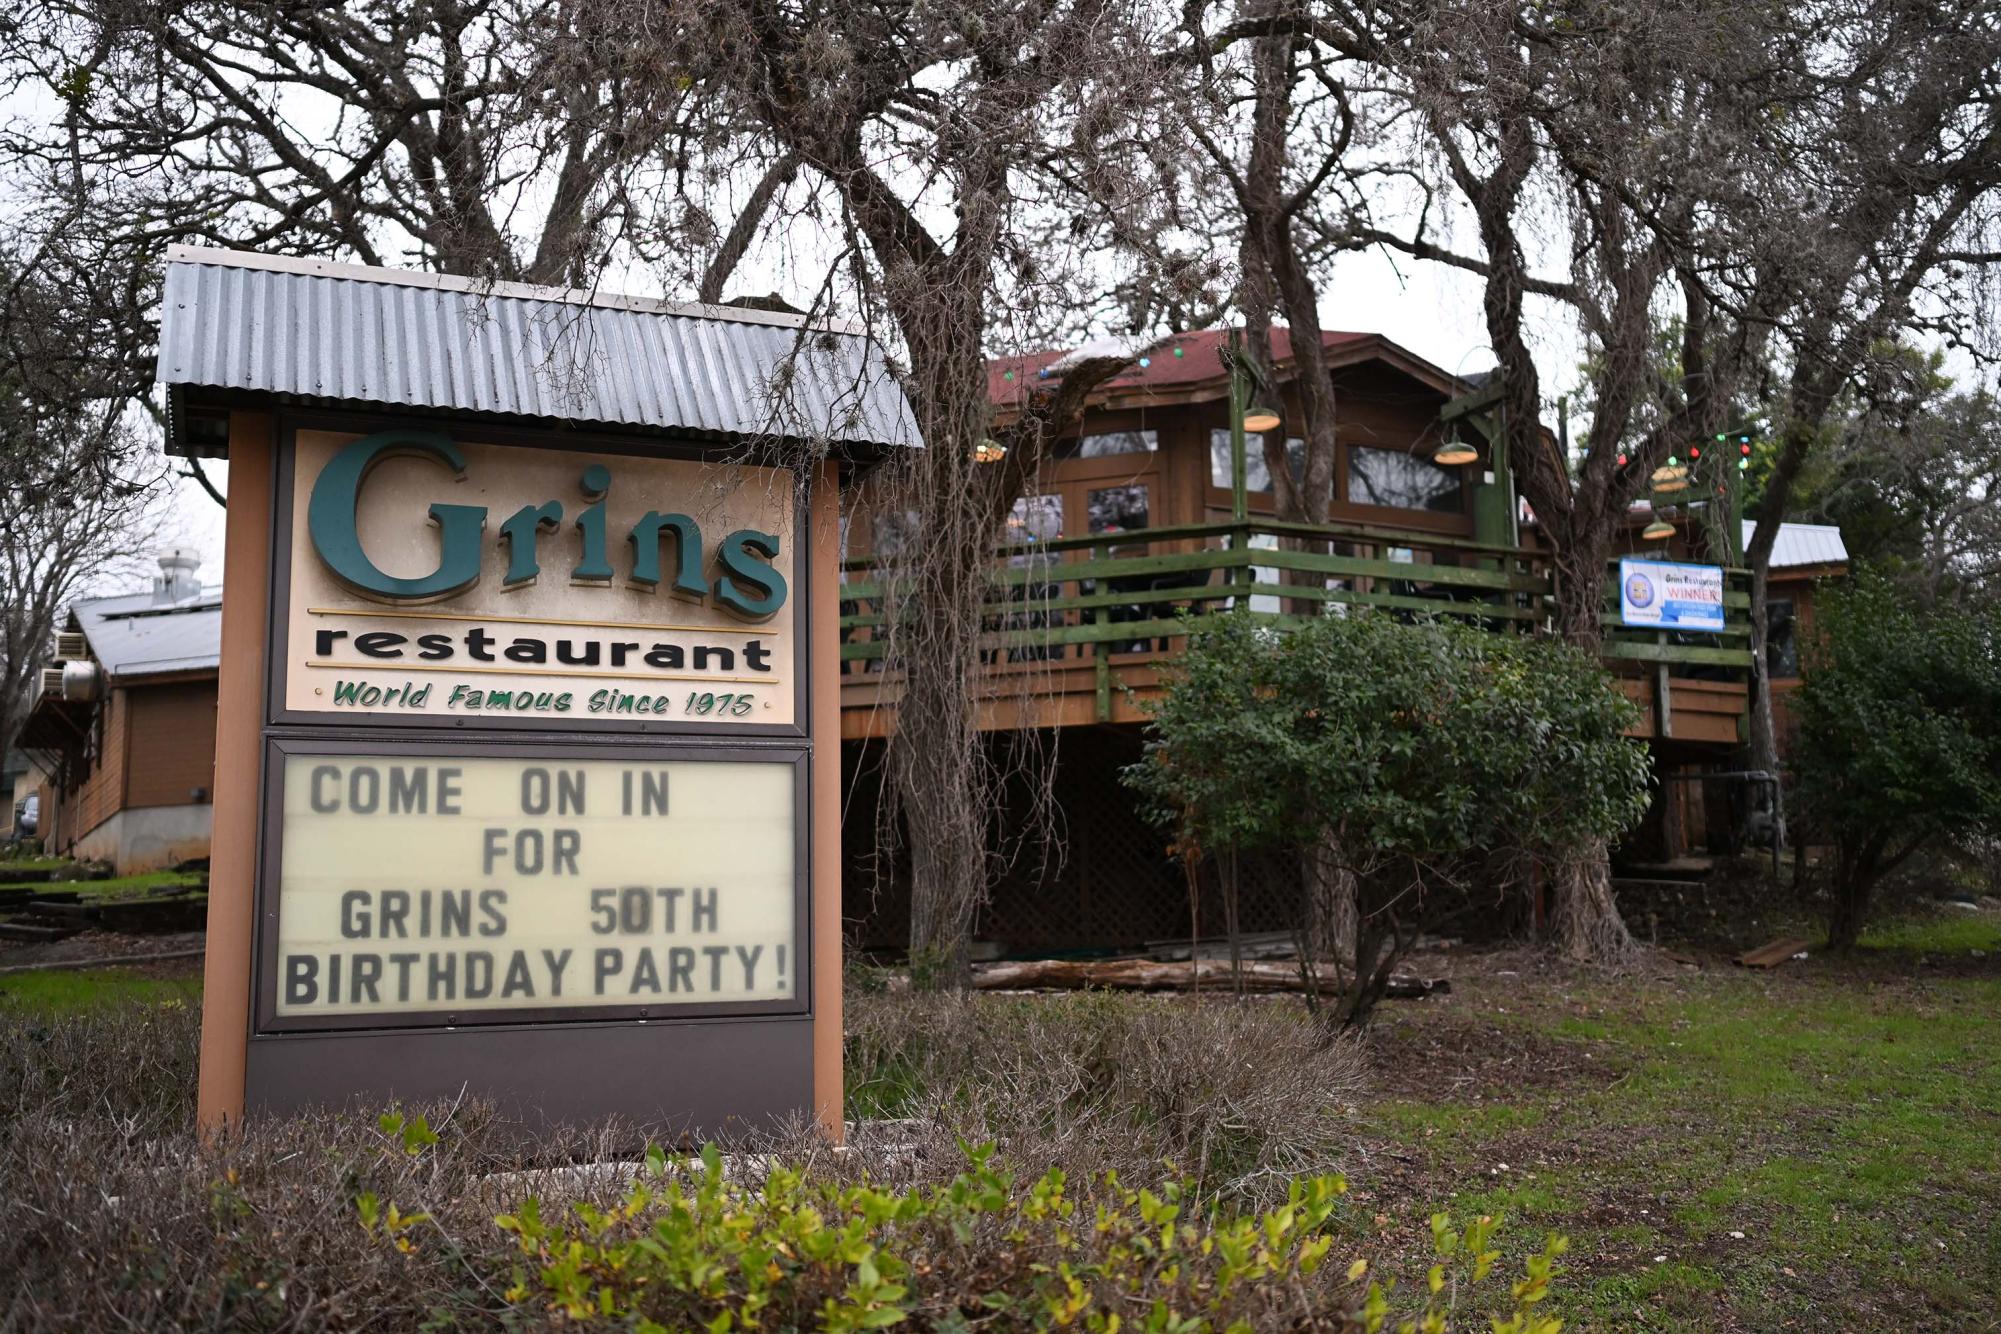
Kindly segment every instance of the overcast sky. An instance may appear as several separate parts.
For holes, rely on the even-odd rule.
[[[1393,264],[1385,255],[1373,252],[1342,257],[1327,285],[1320,315],[1325,329],[1380,333],[1454,374],[1487,369],[1495,361],[1487,346],[1477,276],[1416,260]],[[223,511],[190,479],[175,482],[167,533],[193,546],[203,557],[202,577],[211,583],[221,578],[224,539]],[[1545,307],[1532,313],[1540,319],[1537,344],[1545,382],[1554,393],[1568,387],[1577,358],[1571,330]],[[732,290],[760,293],[775,290],[795,301],[804,301],[770,274],[751,271]],[[649,288],[641,271],[622,272],[617,289],[630,294],[686,299],[690,294]],[[203,466],[226,491],[227,466],[211,461]]]

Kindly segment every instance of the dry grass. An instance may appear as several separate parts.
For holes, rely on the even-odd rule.
[[[577,1200],[609,1205],[631,1178],[621,1169],[541,1170],[630,1161],[638,1136],[615,1124],[537,1134],[531,1141],[480,1106],[422,1108],[441,1141],[418,1154],[365,1118],[324,1116],[267,1120],[219,1143],[205,1143],[192,1131],[199,1004],[150,996],[71,1009],[0,1002],[0,1267],[0,1329],[480,1327],[538,1317],[507,1297],[519,1258],[492,1221],[534,1192],[550,1217]],[[944,999],[876,995],[851,1002],[849,1046],[860,1124],[851,1150],[836,1154],[804,1127],[782,1129],[757,1146],[817,1177],[919,1187],[948,1181],[968,1163],[956,1141],[991,1142],[1029,1178],[1060,1165],[1079,1183],[1112,1169],[1138,1183],[1185,1173],[1226,1210],[1282,1199],[1290,1174],[1336,1170],[1346,1141],[1358,1062],[1348,1046],[1327,1047],[1292,1006],[1101,997]],[[429,1215],[408,1254],[361,1228],[354,1201],[365,1193]]]
[[[1329,1042],[1290,1001],[1163,998],[1084,994],[1028,997],[895,994],[850,998],[846,1042],[851,1116],[877,1121],[868,1134],[902,1138],[929,1159],[956,1160],[955,1140],[995,1141],[1014,1162],[1062,1166],[1078,1178],[1106,1169],[1148,1178],[1167,1170],[1191,1177],[1201,1191],[1245,1207],[1270,1205],[1296,1174],[1338,1171],[1352,1135],[1352,1109],[1362,1081],[1360,1056],[1350,1041]]]

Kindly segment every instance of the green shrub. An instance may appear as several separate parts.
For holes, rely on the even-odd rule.
[[[1945,603],[1924,607],[1880,577],[1866,573],[1822,598],[1817,639],[1810,647],[1794,708],[1799,721],[1793,766],[1812,836],[1831,844],[1829,944],[1837,950],[1853,948],[1874,910],[1876,895],[1890,873],[1919,853],[1949,841],[2001,837],[2001,608]]]
[[[1497,853],[1576,863],[1636,823],[1645,811],[1649,764],[1644,747],[1624,735],[1638,714],[1593,658],[1564,643],[1439,620],[1409,621],[1366,610],[1312,618],[1282,630],[1238,614],[1205,617],[1194,626],[1153,715],[1144,758],[1124,772],[1150,819],[1169,832],[1184,857],[1268,854],[1299,858],[1309,886],[1301,918],[1317,952],[1338,962],[1345,991],[1341,1020],[1359,1024],[1387,985],[1397,955],[1420,929],[1435,929],[1445,905],[1463,902],[1480,863]]]
[[[1107,1172],[1073,1196],[1065,1173],[1055,1168],[1025,1186],[986,1147],[967,1149],[967,1168],[941,1186],[895,1191],[813,1177],[791,1167],[772,1167],[754,1184],[739,1183],[712,1146],[693,1162],[678,1162],[654,1149],[622,1202],[608,1209],[581,1205],[552,1221],[533,1197],[496,1222],[516,1239],[523,1264],[506,1298],[548,1316],[631,1324],[642,1330],[817,1329],[841,1333],[903,1324],[932,1329],[1131,1329],[1178,1334],[1291,1326],[1382,1330],[1395,1312],[1396,1285],[1370,1281],[1367,1263],[1329,1264],[1337,1238],[1331,1229],[1345,1184],[1331,1175],[1293,1180],[1281,1205],[1253,1216],[1193,1208],[1186,1182],[1135,1190]],[[1482,1218],[1460,1234],[1442,1214],[1431,1221],[1437,1258],[1405,1328],[1443,1330],[1448,1313],[1490,1295],[1502,1298],[1493,1329],[1553,1334],[1557,1324],[1535,1315],[1564,1242],[1554,1238],[1505,1295],[1486,1287],[1499,1253],[1490,1247],[1496,1220]],[[408,1252],[421,1217],[391,1227],[371,1200],[365,1226]]]

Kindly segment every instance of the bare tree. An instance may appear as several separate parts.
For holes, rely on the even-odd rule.
[[[1797,34],[1805,58],[1788,72],[1788,114],[1767,136],[1772,192],[1760,198],[1754,224],[1742,229],[1755,239],[1741,265],[1721,268],[1717,304],[1738,305],[1737,292],[1751,286],[1762,294],[1743,315],[1770,320],[1787,375],[1772,461],[1744,557],[1752,572],[1752,767],[1778,772],[1779,762],[1766,664],[1767,580],[1772,552],[1803,469],[1832,437],[1829,418],[1846,391],[1900,356],[1898,341],[1915,337],[1986,353],[1982,297],[2001,252],[1996,204],[2001,200],[2001,40],[1990,7],[1975,3],[1872,3],[1857,1],[1814,8],[1811,29]]]
[[[13,272],[59,279],[72,319],[89,324],[92,376],[124,402],[150,403],[159,276],[166,247],[176,241],[421,267],[454,274],[562,285],[589,285],[615,251],[689,269],[713,240],[709,222],[660,206],[674,195],[674,180],[622,173],[673,133],[687,85],[636,65],[628,33],[592,23],[595,7],[572,0],[450,0],[420,5],[354,6],[339,0],[199,0],[166,6],[143,0],[50,0],[0,26],[0,82],[17,111],[0,130],[0,165],[15,192]],[[35,315],[13,287],[0,296],[6,330],[33,330]]]
[[[1696,197],[1721,175],[1704,141],[1713,124],[1738,110],[1691,73],[1694,20],[1664,22],[1662,14],[1585,5],[1559,13],[1506,5],[1473,4],[1386,12],[1339,6],[1325,23],[1332,44],[1377,68],[1391,95],[1406,103],[1414,137],[1403,178],[1420,192],[1415,209],[1366,196],[1351,215],[1328,223],[1330,244],[1383,247],[1472,271],[1483,279],[1487,334],[1499,362],[1497,424],[1552,561],[1554,629],[1566,640],[1596,652],[1607,559],[1631,503],[1666,456],[1718,420],[1736,369],[1757,349],[1754,336],[1718,340],[1706,294],[1679,272],[1673,238],[1693,225]],[[1533,299],[1556,299],[1572,311],[1591,349],[1591,418],[1575,468],[1542,430],[1543,387],[1529,332]],[[1573,850],[1557,864],[1556,930],[1563,947],[1578,957],[1617,960],[1632,944],[1611,897],[1606,846],[1602,841]],[[1670,296],[1681,308],[1676,374],[1664,376],[1656,354],[1661,302]],[[1476,243],[1462,252],[1439,232],[1447,219],[1465,217]],[[1562,269],[1553,277],[1536,273],[1532,264],[1551,250]]]
[[[1826,429],[1828,440],[1795,483],[1796,506],[1813,518],[1840,524],[1851,558],[1869,566],[1906,597],[1923,606],[1946,601],[1993,602],[2001,599],[2001,410],[1988,392],[1955,392],[1937,370],[1935,358],[1905,357],[1904,368],[1915,382],[1906,393],[1879,394],[1868,399],[1845,393]]]
[[[896,724],[886,751],[885,839],[899,816],[910,832],[913,972],[930,985],[959,985],[974,915],[986,894],[999,786],[1010,763],[1037,763],[1035,755],[1000,756],[981,739],[982,645],[1003,521],[1054,438],[1077,418],[1091,390],[1127,363],[1123,355],[1087,358],[1029,387],[1016,414],[998,420],[988,397],[986,360],[1065,297],[1061,255],[1026,243],[1051,183],[1068,171],[1101,170],[1100,155],[1119,151],[1118,125],[1152,96],[1120,52],[1142,50],[1139,7],[1113,0],[1048,4],[993,0],[932,9],[887,1],[828,0],[801,5],[742,1],[660,6],[642,26],[676,41],[664,61],[693,71],[725,121],[755,124],[779,172],[797,163],[807,191],[831,191],[837,257],[828,274],[846,279],[853,300],[888,317],[907,367],[904,385],[926,444],[876,479],[870,503],[878,514],[912,517],[893,562],[885,564],[885,675],[896,678]],[[1009,739],[1018,747],[1036,744],[1025,729]]]
[[[1488,336],[1500,363],[1500,421],[1526,496],[1554,563],[1554,629],[1571,642],[1596,649],[1605,566],[1630,508],[1666,457],[1725,428],[1735,406],[1774,359],[1788,367],[1798,432],[1781,451],[1779,469],[1807,448],[1828,396],[1854,375],[1873,342],[1912,324],[1912,298],[1948,258],[1982,196],[1994,47],[1974,9],[1935,18],[1934,7],[1867,0],[1796,10],[1690,2],[1668,6],[1466,4],[1419,10],[1333,7],[1329,42],[1378,68],[1420,126],[1416,207],[1385,212],[1379,195],[1340,224],[1339,244],[1382,247],[1466,270],[1482,278]],[[1551,448],[1539,425],[1546,396],[1528,335],[1538,299],[1571,309],[1586,340],[1589,419],[1573,459]],[[1560,874],[1557,932],[1574,955],[1617,959],[1630,945],[1609,893],[1603,848],[1587,849]],[[1768,557],[1788,488],[1769,486],[1752,563]],[[1463,216],[1472,242],[1455,246],[1450,229]],[[1930,259],[1911,263],[1930,236]]]
[[[63,477],[59,468],[66,459],[80,464],[102,443],[91,438],[95,425],[20,393],[17,380],[0,381],[0,443],[11,456],[17,449],[37,451],[58,470],[54,480],[0,491],[0,754],[13,747],[33,701],[35,676],[47,659],[64,611],[76,598],[122,572],[148,539],[149,480],[105,479],[96,456]],[[114,447],[124,454],[135,452],[123,445]]]
[[[1235,303],[1245,323],[1240,361],[1261,401],[1280,402],[1273,334],[1275,316],[1285,320],[1298,420],[1262,434],[1261,446],[1279,518],[1318,525],[1328,520],[1336,473],[1339,407],[1325,351],[1320,318],[1322,256],[1316,252],[1314,220],[1349,209],[1343,191],[1359,174],[1350,157],[1359,122],[1341,52],[1325,40],[1302,0],[1256,0],[1236,11],[1217,14],[1213,27],[1196,27],[1204,13],[1194,9],[1166,56],[1197,65],[1202,73],[1177,103],[1187,137],[1200,148],[1210,181],[1208,225],[1236,239]],[[1324,838],[1302,856],[1308,940],[1315,955],[1352,959],[1358,939],[1357,884],[1343,851]],[[1304,443],[1303,458],[1291,458],[1291,425]],[[1287,546],[1323,548],[1312,539],[1286,538]],[[1288,580],[1315,577],[1289,571]]]

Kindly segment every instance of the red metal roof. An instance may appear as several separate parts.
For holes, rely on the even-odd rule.
[[[1142,390],[1169,393],[1186,390],[1198,384],[1220,380],[1225,376],[1220,354],[1230,337],[1231,330],[1205,330],[1163,337],[1144,355],[1149,365],[1135,365],[1104,383],[1103,392],[1114,394]],[[995,407],[1014,407],[1026,386],[1042,381],[1040,372],[1066,354],[1062,349],[992,359],[988,363],[989,397]],[[1378,335],[1363,332],[1327,331],[1322,334],[1323,347],[1330,348],[1367,341]],[[1291,361],[1290,330],[1276,326],[1272,331],[1273,358],[1282,365]]]

